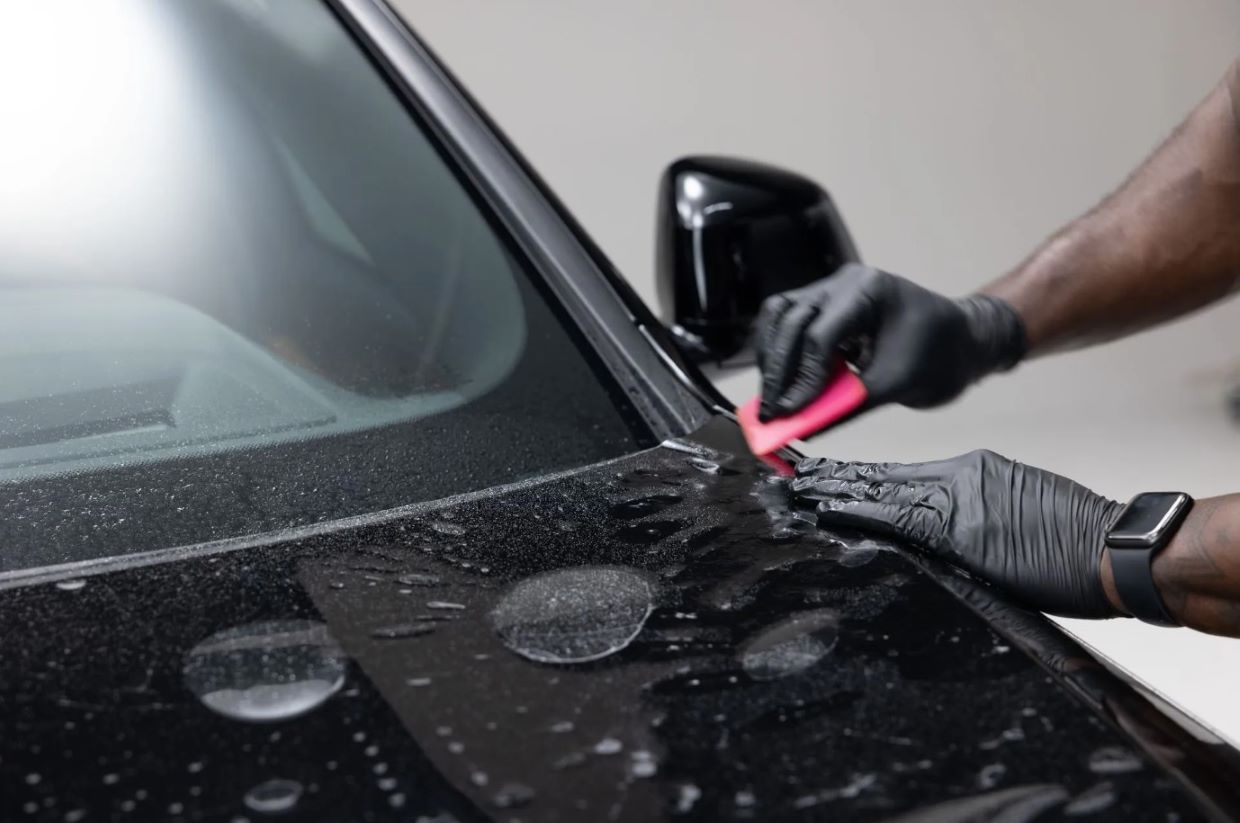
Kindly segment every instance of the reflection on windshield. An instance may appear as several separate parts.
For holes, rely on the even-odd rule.
[[[0,486],[0,523],[20,523],[0,558],[0,571],[211,540],[360,514],[614,457],[649,441],[645,425],[581,337],[478,207],[447,162],[324,3],[131,1],[82,4],[69,28],[57,4],[21,3],[0,27],[0,97],[6,104],[4,151],[0,151]]]
[[[110,464],[123,454],[173,451],[181,455],[378,426],[447,410],[491,389],[511,372],[524,347],[524,312],[505,252],[451,175],[321,6],[301,3],[267,13],[248,3],[91,3],[83,15],[106,36],[79,37],[72,61],[31,45],[30,30],[5,26],[0,61],[20,59],[17,111],[0,156],[0,426],[0,478]],[[60,11],[34,3],[17,14],[33,31],[50,30]],[[364,158],[355,134],[341,134],[320,119],[324,104],[336,116],[367,126]],[[90,65],[89,94],[58,94],[57,86],[80,81],[81,66]]]

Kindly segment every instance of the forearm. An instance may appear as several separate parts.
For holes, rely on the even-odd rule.
[[[1240,494],[1199,500],[1169,545],[1158,554],[1153,565],[1155,582],[1170,613],[1185,626],[1209,633],[1240,637]],[[1103,581],[1108,597],[1117,608],[1122,608],[1114,587],[1108,556],[1103,561]]]
[[[1111,339],[1192,311],[1224,296],[1236,287],[1240,268],[1240,61],[1236,62],[1223,80],[1173,134],[1113,195],[1050,239],[1016,269],[982,291],[1010,302],[1025,322],[1031,355]]]

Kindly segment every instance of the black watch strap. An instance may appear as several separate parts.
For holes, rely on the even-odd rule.
[[[1110,547],[1111,565],[1117,592],[1124,605],[1133,616],[1145,622],[1162,626],[1180,626],[1170,615],[1155,584],[1152,569],[1154,557],[1160,548],[1128,548]]]

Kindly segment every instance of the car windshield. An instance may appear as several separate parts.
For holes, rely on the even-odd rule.
[[[77,5],[69,18],[54,4],[20,4],[0,28],[0,94],[6,114],[0,153],[0,573],[234,537],[373,512],[590,463],[648,445],[650,432],[541,282],[491,223],[422,127],[329,9],[314,2],[110,0]]]

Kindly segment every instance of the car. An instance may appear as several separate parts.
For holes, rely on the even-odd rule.
[[[659,190],[662,320],[657,320],[460,84],[384,0],[132,2],[10,8],[0,38],[6,120],[0,154],[0,820],[438,821],[511,820],[1196,820],[1240,817],[1240,758],[1213,733],[1088,653],[1044,618],[904,545],[821,528],[789,498],[793,450],[755,459],[703,367],[751,362],[750,331],[761,298],[818,277],[858,255],[830,198],[811,180],[744,160],[693,156],[670,165]]]

